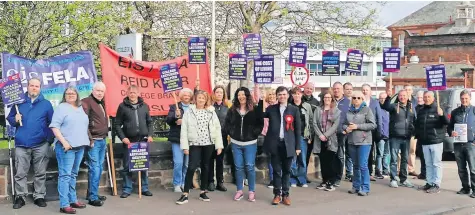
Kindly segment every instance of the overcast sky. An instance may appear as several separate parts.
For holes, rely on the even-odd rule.
[[[388,26],[394,23],[416,11],[421,8],[430,3],[432,1],[387,1],[387,2],[381,10],[379,17],[380,24],[384,26]]]

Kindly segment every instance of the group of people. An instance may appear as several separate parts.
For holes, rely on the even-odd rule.
[[[412,175],[428,182],[421,189],[429,193],[439,193],[442,177],[442,164],[443,140],[447,132],[451,137],[459,135],[454,128],[456,124],[467,124],[468,143],[456,143],[454,148],[462,186],[458,194],[470,194],[475,199],[475,181],[474,142],[475,109],[470,104],[470,92],[464,91],[460,94],[461,106],[452,111],[451,118],[434,102],[434,92],[428,91],[417,94],[417,99],[412,96],[412,87],[409,83],[398,94],[396,102],[391,102],[392,90],[379,94],[379,100],[372,98],[371,85],[364,84],[361,91],[354,91],[351,83],[342,84],[336,81],[331,89],[321,93],[319,102],[312,94],[314,89],[313,83],[306,84],[303,90],[299,87],[289,89],[283,86],[268,90],[262,97],[257,84],[252,93],[246,86],[236,89],[232,102],[228,101],[225,88],[221,86],[215,87],[211,94],[205,91],[185,88],[179,92],[180,103],[171,105],[166,121],[170,126],[169,140],[173,151],[173,179],[174,191],[182,193],[176,203],[180,205],[187,203],[195,171],[200,168],[200,200],[209,201],[208,192],[216,190],[225,191],[223,172],[224,159],[231,163],[233,179],[236,186],[235,202],[244,198],[244,183],[248,184],[247,201],[256,201],[256,185],[255,163],[258,146],[262,144],[268,156],[271,183],[267,186],[273,189],[273,205],[283,204],[290,205],[290,187],[308,187],[307,168],[311,155],[317,155],[321,165],[322,182],[315,188],[333,192],[339,186],[346,168],[345,179],[352,182],[352,188],[348,193],[366,197],[370,192],[370,181],[390,177],[389,187],[413,187],[407,176]],[[95,83],[91,95],[81,100],[77,89],[69,86],[64,92],[61,104],[54,111],[50,102],[41,95],[41,81],[33,77],[28,82],[26,102],[11,110],[7,118],[10,124],[16,127],[15,144],[15,189],[16,197],[13,208],[18,209],[24,206],[27,193],[27,175],[31,162],[35,173],[33,202],[40,207],[46,207],[45,195],[46,191],[45,185],[49,146],[53,144],[59,171],[58,189],[60,200],[60,213],[74,214],[78,208],[85,208],[86,204],[78,202],[75,186],[80,164],[85,154],[88,167],[88,204],[95,206],[102,206],[107,197],[97,194],[106,150],[106,139],[108,132],[108,119],[104,102],[105,85],[101,82]],[[123,143],[124,150],[133,142],[152,142],[153,128],[149,107],[140,96],[138,86],[132,85],[127,88],[127,95],[119,106],[113,128]],[[128,169],[128,156],[125,152],[122,172],[123,182],[121,198],[128,198],[132,192],[132,176]],[[421,174],[416,174],[411,154],[417,150],[422,150],[421,163]],[[142,193],[145,197],[154,195],[149,191],[147,172],[142,171]],[[468,162],[471,182],[466,167]]]
[[[16,170],[14,178],[16,197],[12,208],[17,209],[24,207],[27,193],[27,176],[32,162],[34,171],[34,204],[40,207],[46,207],[46,171],[49,161],[51,143],[55,152],[58,168],[58,188],[61,213],[75,214],[77,209],[85,208],[86,204],[79,202],[76,193],[76,182],[81,162],[85,156],[88,169],[88,187],[87,196],[88,204],[97,207],[102,206],[107,198],[98,194],[99,187],[106,151],[106,140],[109,130],[109,121],[104,102],[106,87],[103,82],[96,82],[93,86],[92,93],[88,97],[81,99],[77,89],[73,86],[66,88],[63,94],[61,103],[53,110],[51,102],[45,99],[41,92],[41,81],[36,78],[32,78],[28,81],[26,102],[18,105],[18,110],[12,109],[7,118],[10,125],[16,127],[15,142],[15,164]],[[130,85],[127,90],[127,96],[118,108],[116,119],[113,126],[126,149],[129,143],[141,141],[152,142],[153,127],[148,105],[139,96],[139,87]],[[123,171],[123,192],[120,198],[126,198],[132,193],[132,181],[131,174],[128,170],[128,154],[124,153]],[[146,172],[142,178],[142,193],[146,196],[152,196],[152,193],[148,190]]]

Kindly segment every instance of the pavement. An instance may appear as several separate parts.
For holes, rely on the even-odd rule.
[[[221,192],[217,191],[209,193],[212,202],[202,202],[198,199],[199,191],[190,192],[190,203],[181,206],[174,204],[181,194],[167,190],[152,190],[155,196],[138,198],[138,195],[132,195],[126,199],[121,199],[117,196],[110,196],[103,207],[93,207],[89,205],[86,209],[78,210],[78,214],[134,215],[138,214],[181,215],[189,215],[238,214],[250,214],[254,215],[283,214],[288,215],[293,213],[298,214],[379,214],[422,214],[475,214],[475,200],[466,195],[457,195],[456,193],[461,187],[457,173],[457,167],[455,161],[444,161],[442,191],[437,194],[429,194],[410,188],[390,188],[388,178],[371,183],[371,192],[369,196],[361,197],[346,193],[351,187],[351,182],[342,182],[341,186],[332,192],[315,189],[316,183],[311,183],[308,188],[291,188],[291,194],[292,206],[281,205],[275,206],[269,205],[273,197],[272,190],[260,184],[256,186],[256,202],[246,202],[247,194],[239,203],[232,200],[235,188],[233,184],[226,184],[229,192]],[[39,208],[30,202],[20,210],[13,210],[11,204],[0,204],[0,215],[48,215],[59,212],[59,202],[48,202],[48,208]],[[414,179],[410,179],[415,185],[424,185],[425,181]]]

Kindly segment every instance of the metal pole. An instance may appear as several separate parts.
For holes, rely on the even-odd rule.
[[[215,32],[216,24],[216,5],[214,0],[212,2],[212,21],[211,48],[211,67],[210,72],[211,86],[212,84],[211,88],[214,88],[215,82],[215,59],[216,61],[215,53],[216,43],[215,45],[216,36]]]
[[[108,167],[108,171],[109,179],[111,187],[111,193],[114,193],[114,186],[112,178],[111,169],[109,154],[108,150],[106,148],[106,156]]]
[[[14,169],[12,157],[11,139],[11,138],[10,134],[8,137],[9,159],[10,165],[10,171],[12,192],[13,202],[15,198],[15,184],[14,177],[13,173]]]

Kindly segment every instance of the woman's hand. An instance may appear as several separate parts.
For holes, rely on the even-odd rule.
[[[319,137],[321,141],[325,141],[323,142],[327,141],[327,139],[324,135],[320,135]]]
[[[187,149],[183,150],[183,151],[185,155],[189,155],[189,150],[185,150]]]
[[[222,149],[217,149],[217,155],[220,155],[222,153]]]
[[[63,147],[65,152],[73,148],[72,147],[66,140],[63,144],[62,142]]]
[[[350,123],[348,127],[348,128],[352,130],[356,130],[357,129],[357,125],[353,123]]]

